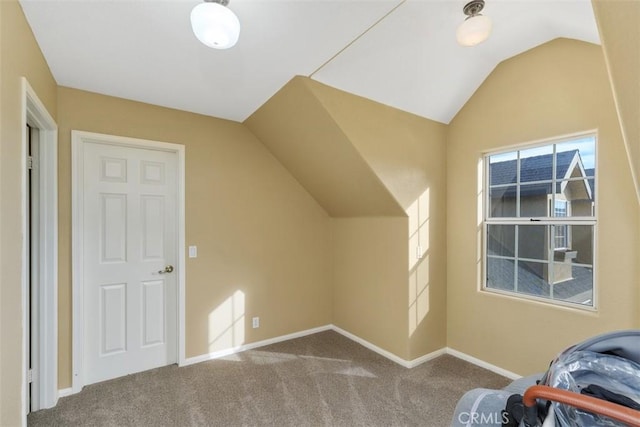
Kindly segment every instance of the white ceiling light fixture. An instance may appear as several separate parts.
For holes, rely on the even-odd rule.
[[[197,38],[204,44],[209,47],[217,49],[227,49],[233,47],[239,39],[240,23],[236,15],[227,6],[230,0],[205,0],[205,2],[197,5],[192,9],[191,16],[191,22],[193,31]]]
[[[463,46],[471,47],[483,42],[489,37],[492,29],[491,19],[479,13],[483,10],[485,4],[484,0],[472,0],[463,7],[463,11],[467,17],[459,26],[456,33],[458,43]]]

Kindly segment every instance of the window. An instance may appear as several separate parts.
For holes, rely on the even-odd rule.
[[[484,263],[484,290],[518,295],[523,297],[542,299],[557,303],[594,307],[594,277],[593,273],[595,242],[595,153],[596,137],[592,134],[506,152],[491,153],[485,156]]]

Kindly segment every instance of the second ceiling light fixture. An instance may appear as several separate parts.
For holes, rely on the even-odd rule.
[[[227,6],[230,0],[205,0],[205,2],[197,5],[192,9],[191,16],[191,21],[193,32],[200,41],[207,46],[217,49],[227,49],[233,47],[238,41],[240,29],[240,23],[236,15]]]
[[[472,0],[463,7],[463,11],[467,18],[460,25],[457,30],[456,35],[458,43],[463,46],[474,46],[486,40],[490,35],[492,28],[492,24],[490,19],[480,13],[483,9],[485,4],[484,0]]]

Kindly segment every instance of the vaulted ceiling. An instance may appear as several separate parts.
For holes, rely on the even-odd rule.
[[[599,44],[598,32],[590,0],[487,0],[484,13],[493,20],[493,34],[484,44],[470,48],[458,47],[455,38],[456,28],[464,18],[462,11],[465,0],[231,0],[229,6],[241,21],[241,34],[237,45],[229,50],[215,50],[202,45],[192,34],[189,17],[191,9],[200,2],[192,0],[21,0],[22,6],[56,81],[60,85],[237,121],[244,121],[295,75],[303,75],[339,89],[443,123],[449,122],[499,62],[561,36]]]

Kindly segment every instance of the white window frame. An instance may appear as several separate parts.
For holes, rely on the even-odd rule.
[[[578,217],[569,217],[565,220],[560,220],[549,213],[547,217],[503,217],[491,218],[489,214],[491,208],[490,191],[489,157],[497,155],[511,153],[553,145],[553,153],[556,154],[556,145],[589,137],[594,138],[594,178],[598,175],[598,163],[598,135],[596,130],[590,131],[516,145],[499,150],[485,152],[482,156],[483,169],[482,184],[483,197],[481,199],[483,216],[482,221],[482,241],[480,247],[482,262],[482,274],[479,291],[502,295],[519,299],[536,301],[554,306],[564,306],[589,311],[597,311],[598,305],[598,295],[596,267],[597,253],[597,202],[592,210],[592,216]],[[490,225],[531,225],[533,220],[536,225],[549,226],[549,242],[546,248],[549,252],[546,262],[542,260],[530,260],[554,265],[554,248],[555,238],[553,225],[580,225],[593,227],[592,246],[592,298],[591,305],[581,304],[553,298],[553,292],[549,298],[517,292],[518,277],[514,277],[514,291],[491,288],[487,286],[488,273],[487,266],[488,255],[487,251],[488,239],[488,229]],[[516,183],[512,184],[516,186],[517,195],[516,200],[516,216],[520,213],[519,195],[521,186],[519,172],[520,164],[518,161]],[[555,192],[555,185],[562,181],[556,179],[556,164],[554,158],[552,174],[552,186]],[[555,209],[555,193],[549,195],[549,206]],[[516,262],[520,260],[528,261],[528,258],[518,258],[516,249],[514,256]],[[571,204],[568,200],[567,214],[570,214]],[[517,249],[518,237],[516,227],[515,243]],[[552,276],[549,281],[553,290],[554,280]],[[568,227],[567,241],[570,241],[570,227]],[[578,267],[583,264],[573,264]],[[598,181],[594,179],[596,187]],[[516,156],[519,160],[519,152]]]

